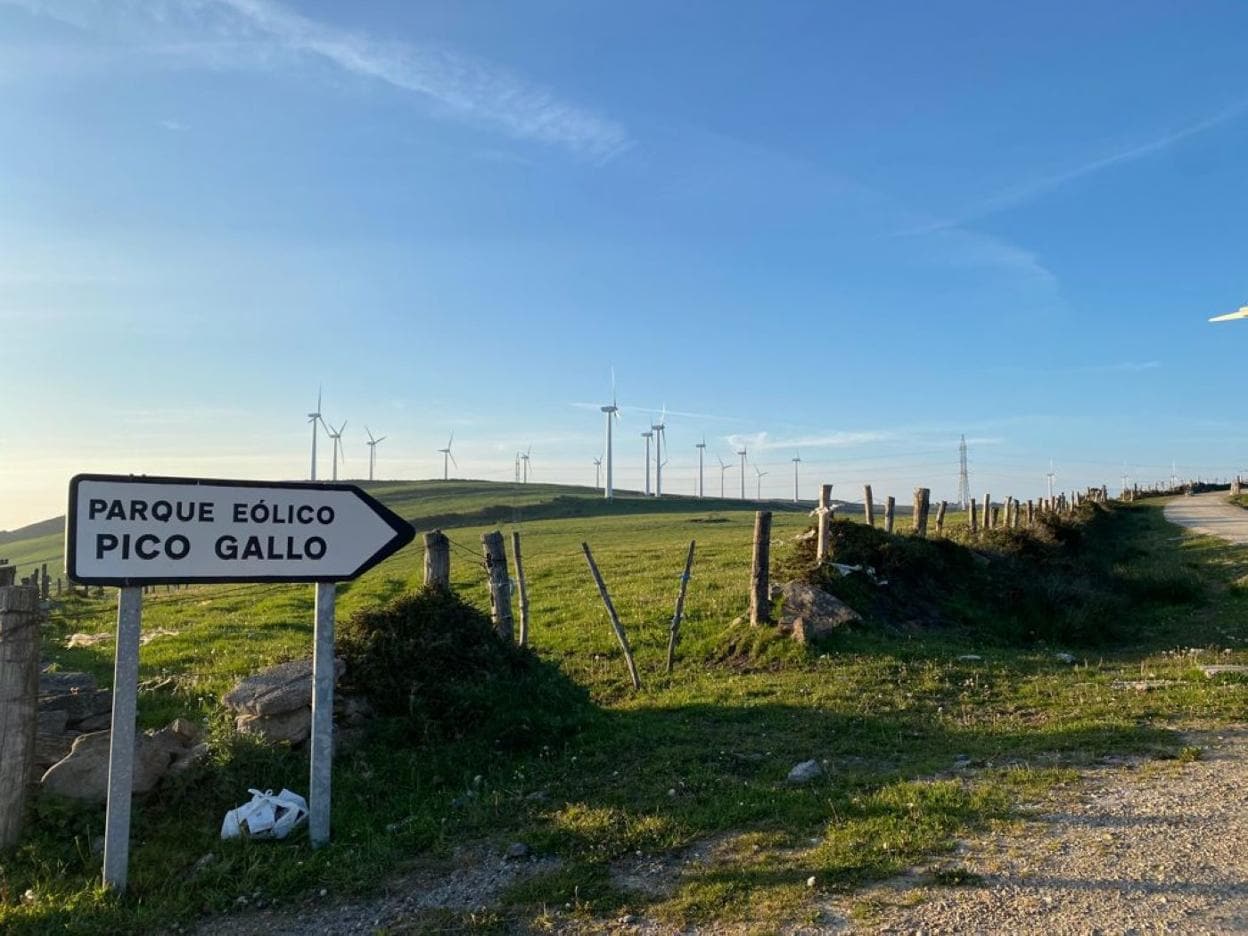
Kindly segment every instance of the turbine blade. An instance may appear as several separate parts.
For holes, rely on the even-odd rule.
[[[1220,322],[1248,318],[1248,306],[1244,306],[1233,312],[1209,318],[1209,322]]]
[[[454,437],[454,430],[451,430],[450,436],[448,440],[448,444],[447,448],[450,449],[452,445]]]
[[[448,449],[447,454],[450,459],[451,463],[458,469],[458,464],[453,455]]]

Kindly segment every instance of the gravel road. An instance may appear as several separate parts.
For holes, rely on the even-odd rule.
[[[882,911],[856,931],[896,934],[980,934],[1031,933],[1058,934],[1248,933],[1248,729],[1237,727],[1190,739],[1203,750],[1201,759],[1188,763],[1153,763],[1139,768],[1109,770],[1082,782],[1075,793],[1061,789],[1039,808],[1022,832],[994,835],[965,845],[955,864],[983,877],[971,886],[934,888],[918,880],[895,882],[871,889],[864,897],[878,901]]]
[[[1227,494],[1221,491],[1187,497],[1179,497],[1170,501],[1163,510],[1167,520],[1196,532],[1222,538],[1236,544],[1248,543],[1248,511],[1227,502]]]

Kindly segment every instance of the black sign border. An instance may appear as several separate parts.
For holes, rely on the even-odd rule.
[[[414,526],[356,485],[336,482],[292,482],[81,473],[72,477],[69,486],[69,502],[66,517],[65,546],[65,571],[70,580],[79,584],[125,587],[167,584],[325,583],[354,580],[411,542],[416,534]],[[215,576],[193,577],[79,577],[76,569],[78,486],[83,481],[115,482],[160,485],[176,484],[194,486],[330,491],[342,491],[354,494],[375,512],[397,535],[347,576],[247,576],[227,577]]]

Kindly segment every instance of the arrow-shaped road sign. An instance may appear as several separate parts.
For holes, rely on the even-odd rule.
[[[412,540],[414,531],[411,525],[354,485],[293,482],[264,482],[83,474],[71,479],[67,529],[66,567],[69,578],[84,584],[128,586],[169,583],[254,582],[323,582],[352,580]]]

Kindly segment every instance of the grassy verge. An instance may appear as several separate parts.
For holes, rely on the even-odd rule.
[[[232,735],[214,700],[238,674],[309,649],[310,588],[200,588],[153,597],[147,625],[178,631],[144,647],[141,676],[171,676],[173,682],[142,695],[141,718],[149,726],[186,713],[211,726],[214,762],[136,804],[130,893],[122,900],[97,890],[103,810],[38,803],[26,842],[0,859],[0,929],[16,932],[142,932],[262,902],[293,905],[369,893],[390,875],[443,860],[467,842],[497,850],[517,839],[560,861],[558,868],[510,887],[494,915],[430,917],[429,926],[448,932],[540,923],[555,914],[587,920],[638,911],[681,925],[733,920],[796,920],[812,912],[812,894],[846,889],[938,857],[961,833],[1010,816],[1014,803],[1109,755],[1181,756],[1184,745],[1173,726],[1239,717],[1248,698],[1248,681],[1205,678],[1198,662],[1248,662],[1248,549],[1180,535],[1151,504],[1116,510],[1094,535],[1098,585],[1115,593],[1098,623],[1114,635],[1111,643],[1013,642],[990,628],[947,626],[866,629],[810,651],[778,638],[759,637],[748,653],[723,655],[724,627],[744,609],[752,515],[728,510],[595,518],[590,541],[636,648],[645,688],[633,694],[578,547],[587,525],[582,518],[551,519],[525,525],[525,550],[537,653],[584,700],[580,733],[533,739],[519,752],[472,732],[437,744],[401,743],[383,726],[336,762],[333,844],[313,853],[301,837],[282,843],[221,843],[216,838],[222,812],[245,799],[248,786],[306,788],[306,755],[260,748]],[[114,609],[107,600],[75,599],[62,605],[47,631],[48,652],[63,665],[108,675],[110,646],[64,650],[67,633],[108,629]],[[343,591],[343,614],[403,593],[418,580],[420,555],[408,550]],[[684,545],[693,537],[699,544],[678,671],[669,678],[660,671]],[[468,600],[486,607],[481,571],[456,549],[454,580]],[[783,564],[806,517],[777,516],[776,549]],[[802,787],[785,782],[790,767],[809,758],[823,764],[823,776]],[[644,861],[663,864],[668,887],[642,887],[631,870]],[[1009,612],[1010,594],[983,594],[974,617]],[[450,534],[466,550],[479,541],[473,528]]]

